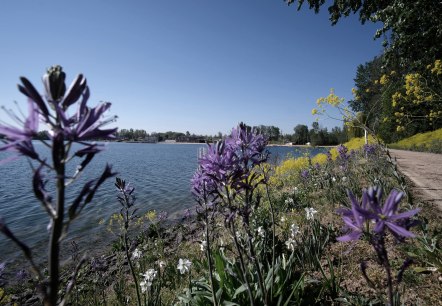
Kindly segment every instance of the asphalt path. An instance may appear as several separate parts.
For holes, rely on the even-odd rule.
[[[442,212],[442,154],[438,154],[398,150],[389,150],[392,156],[396,158],[399,170],[412,181],[414,185],[412,188],[414,194],[424,201],[434,203]]]

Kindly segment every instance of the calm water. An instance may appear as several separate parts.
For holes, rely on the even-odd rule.
[[[100,175],[107,161],[113,165],[113,170],[119,172],[118,176],[130,182],[135,187],[136,203],[140,213],[150,210],[164,211],[168,212],[171,219],[181,217],[184,209],[193,207],[194,203],[190,191],[190,180],[197,166],[197,150],[205,145],[196,144],[153,144],[131,143],[107,143],[105,151],[97,155],[82,175],[79,180],[68,187],[67,192],[67,198],[71,201],[85,181]],[[32,189],[32,172],[27,161],[24,157],[19,159],[0,165],[0,214],[14,234],[32,247],[37,257],[46,253],[48,234],[46,229],[48,221],[47,216],[40,204],[35,200]],[[73,239],[78,242],[82,250],[101,247],[109,244],[114,237],[106,231],[104,224],[99,224],[101,219],[107,221],[112,214],[119,211],[120,205],[116,199],[116,193],[113,178],[104,183],[95,196],[93,203],[85,208],[79,218],[75,220],[70,229],[68,240]],[[307,151],[313,155],[325,150],[323,149],[305,149],[301,151],[297,148],[285,147],[270,147],[271,156],[273,160],[282,160],[289,154],[297,157]],[[6,261],[13,262],[18,256],[22,256],[15,245],[0,234],[0,262]],[[37,149],[43,152],[43,147],[40,143],[34,142]],[[69,170],[73,173],[76,164],[71,162]],[[6,153],[0,153],[0,160],[6,157]]]

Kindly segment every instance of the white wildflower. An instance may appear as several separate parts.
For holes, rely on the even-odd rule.
[[[335,182],[336,182],[336,178],[334,177],[332,177],[332,181]]]
[[[155,279],[157,275],[157,271],[153,269],[148,269],[144,274],[140,274],[144,279],[140,282],[140,286],[143,293],[147,291],[147,289],[151,287],[152,285],[153,280]]]
[[[132,259],[139,259],[141,257],[142,253],[137,247],[133,252],[132,255]]]
[[[292,250],[290,251],[294,251],[296,245],[296,241],[292,238],[290,237],[285,243],[287,247],[287,249]]]
[[[347,177],[343,176],[345,177],[342,177],[342,182],[346,182],[347,181]]]
[[[293,205],[294,204],[294,200],[292,198],[288,198],[285,200],[285,204],[289,205]]]
[[[282,222],[280,223],[285,223],[286,219],[285,217],[281,217],[280,221]]]
[[[259,226],[257,230],[258,235],[263,238],[265,237],[265,232],[262,226]]]
[[[181,274],[185,274],[185,273],[190,271],[191,261],[187,259],[182,259],[180,258],[178,263],[177,268],[180,272]]]
[[[294,224],[292,224],[290,228],[291,232],[291,236],[294,237],[296,237],[294,236],[300,233],[300,229],[299,226],[298,226]]]
[[[306,219],[309,220],[313,220],[314,218],[314,213],[315,215],[318,211],[317,212],[314,208],[308,207],[310,208],[305,208],[306,214]]]
[[[207,241],[202,241],[200,245],[200,249],[202,253],[203,252],[206,250],[207,246]]]

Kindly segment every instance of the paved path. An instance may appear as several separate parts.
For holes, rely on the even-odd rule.
[[[438,154],[417,152],[400,150],[389,150],[393,158],[396,157],[399,170],[411,180],[414,184],[413,190],[422,200],[434,203],[442,212],[442,154]]]

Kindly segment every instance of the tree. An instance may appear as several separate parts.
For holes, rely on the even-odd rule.
[[[308,141],[309,143],[309,133],[308,128],[306,125],[298,124],[294,129],[294,143],[297,144],[306,144]]]

